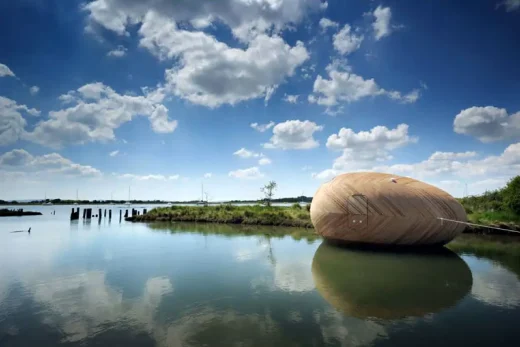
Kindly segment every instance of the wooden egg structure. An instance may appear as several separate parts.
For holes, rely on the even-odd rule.
[[[322,185],[315,194],[311,206],[311,220],[317,232],[325,238],[350,243],[363,243],[387,245],[442,245],[452,240],[464,230],[465,224],[446,221],[440,218],[450,219],[463,222],[467,221],[465,210],[459,202],[445,191],[412,178],[374,172],[345,173]]]

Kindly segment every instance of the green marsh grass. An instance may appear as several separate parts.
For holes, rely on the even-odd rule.
[[[310,212],[305,208],[299,206],[286,207],[274,206],[268,207],[260,205],[246,206],[238,206],[227,204],[214,206],[176,206],[155,208],[145,215],[137,216],[130,220],[143,222],[162,221],[191,222],[200,222],[230,224],[261,225],[297,227],[304,228],[313,228],[310,218]]]

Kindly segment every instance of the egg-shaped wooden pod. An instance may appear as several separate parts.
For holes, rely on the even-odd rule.
[[[440,218],[467,222],[465,210],[459,202],[445,191],[412,178],[374,172],[345,173],[324,184],[317,191],[313,199],[310,210],[312,223],[319,234],[328,239],[354,243],[363,243],[387,245],[435,245],[448,243],[465,229],[464,224],[445,221]]]

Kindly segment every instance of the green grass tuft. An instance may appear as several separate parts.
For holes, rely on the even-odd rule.
[[[297,207],[283,207],[273,206],[269,207],[257,205],[251,206],[237,206],[227,204],[223,205],[202,207],[198,206],[182,206],[160,207],[154,209],[150,211],[145,215],[135,216],[130,220],[142,222],[167,221],[178,222],[198,222],[261,225],[284,226],[309,228],[313,228],[310,218],[310,214],[308,210]]]

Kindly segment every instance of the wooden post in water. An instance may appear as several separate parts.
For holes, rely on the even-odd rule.
[[[104,218],[106,218],[107,211],[105,208],[104,213]]]
[[[91,219],[92,215],[92,210],[90,207],[88,210],[87,208],[86,215],[86,219]]]
[[[109,210],[109,220],[111,220],[112,216],[112,210]]]
[[[79,218],[79,212],[75,212],[77,211],[73,208],[71,210],[71,218],[69,219],[74,220],[80,219]]]
[[[122,210],[120,210],[119,221],[121,224],[122,216]]]
[[[102,209],[99,209],[99,213],[98,216],[101,220],[102,214]]]
[[[124,217],[127,218],[128,216],[128,208],[127,210],[126,208]]]
[[[144,216],[147,212],[147,209],[143,209],[143,214]]]
[[[84,208],[83,213],[83,219],[87,218],[86,217],[86,210],[88,209]]]

